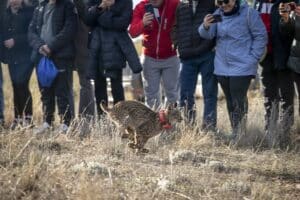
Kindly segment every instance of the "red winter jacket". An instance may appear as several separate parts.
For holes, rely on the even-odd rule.
[[[143,34],[143,50],[144,54],[150,57],[158,59],[165,59],[170,57],[176,55],[176,50],[172,46],[171,36],[171,32],[175,19],[175,13],[179,0],[165,0],[163,4],[159,9],[160,17],[160,24],[157,19],[154,19],[151,27],[144,27],[142,20],[145,13],[145,7],[144,9],[145,4],[149,3],[149,0],[142,0],[135,8],[133,12],[133,16],[129,30],[130,35],[134,38],[140,36],[138,35]]]
[[[272,39],[271,23],[272,19],[271,18],[271,14],[272,8],[274,4],[278,0],[256,0],[254,3],[254,8],[259,12],[263,22],[266,28],[268,36],[268,42],[267,47],[268,53],[272,53],[272,46],[271,37]]]

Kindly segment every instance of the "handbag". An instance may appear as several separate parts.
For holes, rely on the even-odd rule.
[[[289,56],[287,64],[288,68],[295,72],[300,74],[300,57],[290,56]]]
[[[53,61],[46,57],[42,57],[39,62],[37,69],[37,75],[38,81],[42,88],[43,87],[51,87],[52,84],[58,73],[58,71]]]

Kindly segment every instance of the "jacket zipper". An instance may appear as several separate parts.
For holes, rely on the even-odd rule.
[[[159,51],[160,37],[162,24],[164,23],[164,15],[166,6],[165,6],[162,13],[161,17],[161,21],[160,23],[157,21],[159,25],[159,27],[157,39],[156,55],[156,59],[159,59],[159,54],[158,56]]]

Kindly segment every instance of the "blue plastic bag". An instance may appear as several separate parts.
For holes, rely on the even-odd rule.
[[[53,61],[46,57],[42,57],[40,60],[40,61],[37,68],[37,75],[39,83],[41,86],[42,87],[51,87],[52,84],[58,73],[58,71]]]

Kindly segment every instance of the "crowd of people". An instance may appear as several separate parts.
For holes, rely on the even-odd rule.
[[[95,115],[100,116],[104,113],[99,106],[102,101],[108,102],[107,82],[109,78],[114,104],[125,99],[122,81],[122,70],[128,65],[136,77],[142,73],[145,104],[154,109],[158,109],[163,105],[161,92],[163,88],[167,104],[178,104],[182,109],[187,122],[191,125],[196,124],[195,93],[199,73],[201,75],[204,107],[201,130],[217,132],[217,104],[218,82],[224,92],[232,131],[231,139],[235,141],[246,129],[248,106],[247,92],[251,81],[257,74],[258,64],[262,67],[261,78],[264,90],[265,104],[265,131],[270,143],[286,147],[290,142],[290,132],[294,117],[294,81],[300,94],[300,7],[297,1],[279,0],[255,0],[252,7],[244,0],[142,0],[133,8],[132,0],[9,0],[2,1],[0,7],[0,61],[7,64],[13,88],[15,118],[11,127],[32,124],[32,98],[28,83],[35,67],[40,67],[42,58],[51,59],[58,73],[49,87],[39,83],[43,108],[43,124],[37,129],[37,133],[45,132],[53,126],[56,103],[60,120],[59,132],[66,133],[75,115],[72,84],[72,71],[77,70],[80,83],[80,98],[78,117],[90,121]],[[140,60],[130,36],[133,38],[142,36],[143,55]],[[4,104],[2,88],[3,78],[0,74],[0,123],[4,125]],[[280,132],[279,136],[273,141],[275,131]]]

